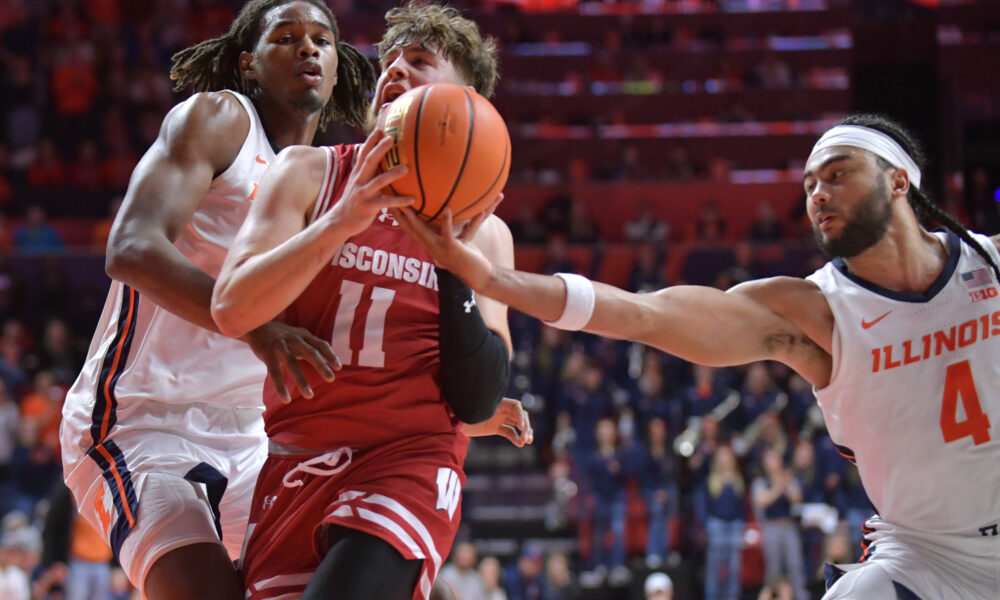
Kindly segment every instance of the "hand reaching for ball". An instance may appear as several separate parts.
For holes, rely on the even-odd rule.
[[[385,155],[393,147],[393,140],[380,129],[376,129],[365,141],[360,149],[340,199],[322,218],[327,218],[338,224],[338,228],[349,237],[362,232],[370,225],[383,208],[399,208],[411,205],[414,201],[411,196],[401,196],[385,192],[390,184],[407,175],[409,169],[405,164],[380,173],[379,166]]]

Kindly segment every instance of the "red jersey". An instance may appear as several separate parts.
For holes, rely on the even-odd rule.
[[[268,437],[278,443],[319,450],[341,447],[371,447],[413,436],[457,432],[458,422],[441,396],[437,276],[432,261],[424,249],[401,229],[390,214],[384,211],[365,231],[349,239],[329,264],[322,268],[308,287],[283,313],[282,322],[307,329],[318,337],[329,340],[343,365],[333,382],[323,381],[311,368],[306,371],[316,396],[309,400],[293,392],[290,404],[282,403],[269,376],[264,388],[265,424]],[[339,201],[360,146],[325,146],[329,155],[325,179],[312,216],[312,221]]]

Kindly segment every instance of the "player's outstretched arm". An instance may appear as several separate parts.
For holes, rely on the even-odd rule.
[[[212,315],[222,332],[237,337],[276,317],[302,293],[322,267],[329,263],[347,239],[365,229],[383,207],[408,205],[413,199],[386,195],[380,190],[405,173],[405,166],[380,174],[377,170],[379,162],[393,141],[378,129],[363,144],[340,201],[310,224],[308,220],[325,176],[329,150],[301,146],[284,149],[266,172],[248,216],[228,253],[213,294]]]
[[[710,365],[733,365],[768,359],[779,360],[796,369],[814,384],[822,379],[824,363],[828,368],[829,333],[822,339],[823,327],[809,313],[823,314],[828,309],[817,287],[803,279],[776,278],[736,287],[727,292],[700,286],[676,286],[648,294],[633,294],[605,284],[593,283],[594,297],[593,311],[580,329],[607,337],[633,340],[656,347],[690,361]],[[447,217],[440,234],[430,229],[409,210],[397,211],[403,225],[428,251],[438,265],[454,273],[479,293],[547,322],[559,321],[567,304],[567,287],[562,278],[523,272],[494,264],[478,249],[457,239]],[[813,339],[824,341],[822,348]]]

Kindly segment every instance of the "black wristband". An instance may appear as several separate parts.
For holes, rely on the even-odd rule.
[[[448,271],[437,269],[439,294],[439,340],[442,369],[442,394],[458,419],[467,423],[479,423],[492,417],[507,388],[510,365],[508,346],[500,335],[488,329],[478,309],[472,290]]]

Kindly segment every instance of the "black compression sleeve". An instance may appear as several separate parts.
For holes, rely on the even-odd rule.
[[[510,364],[508,347],[500,335],[488,329],[476,305],[472,290],[448,271],[438,268],[439,304],[439,329],[443,395],[460,421],[472,424],[488,420],[494,413],[507,388]]]

